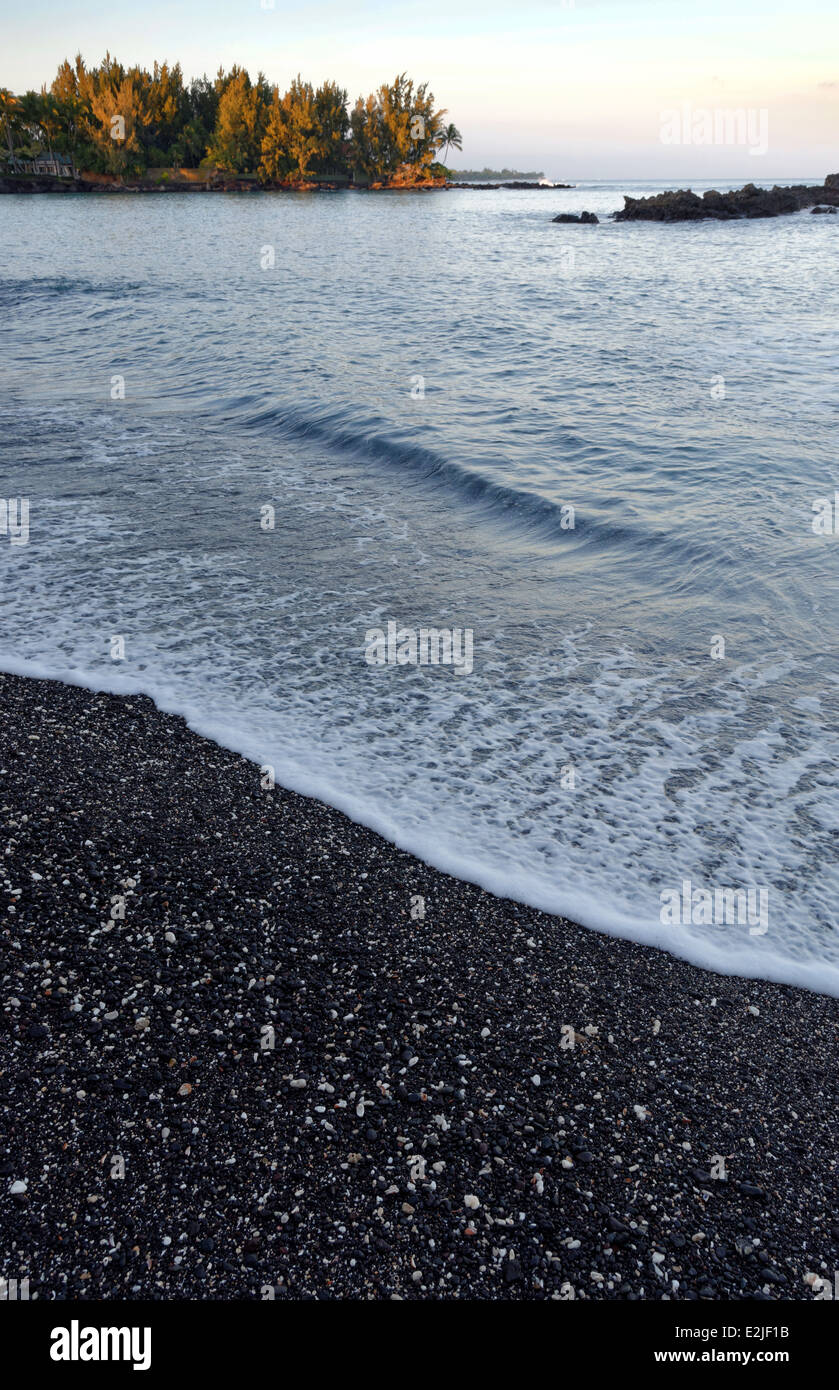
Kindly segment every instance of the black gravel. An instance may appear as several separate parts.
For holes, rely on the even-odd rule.
[[[832,1276],[839,1259],[836,1147],[838,1001],[788,987],[716,976],[652,950],[589,932],[441,875],[320,803],[260,784],[259,768],[199,737],[143,697],[119,697],[0,675],[0,800],[3,858],[0,1064],[5,1136],[0,1174],[0,1275],[30,1281],[30,1297],[110,1299],[411,1298],[812,1299],[812,1275]]]

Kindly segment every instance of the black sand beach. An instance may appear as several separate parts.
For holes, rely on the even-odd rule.
[[[262,790],[257,767],[199,737],[143,697],[113,697],[47,682],[0,676],[0,777],[4,858],[0,1067],[5,1138],[0,1189],[0,1276],[29,1280],[32,1299],[302,1299],[813,1299],[807,1273],[831,1277],[839,1256],[835,1143],[839,1001],[772,984],[718,977],[662,953],[583,930],[439,874],[326,806],[280,789]],[[724,1157],[726,1178],[711,1176],[717,1155]]]

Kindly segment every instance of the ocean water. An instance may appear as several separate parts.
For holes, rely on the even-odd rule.
[[[813,503],[837,489],[839,219],[809,215],[739,224],[553,226],[555,212],[588,208],[606,218],[623,197],[666,185],[588,184],[569,191],[0,198],[2,354],[0,497],[30,499],[29,543],[16,546],[0,531],[0,667],[116,690],[143,690],[205,734],[275,769],[277,781],[327,801],[438,867],[603,931],[654,944],[714,969],[795,982],[839,995],[839,659],[839,535],[815,535]],[[387,624],[472,629],[474,669],[366,663],[366,633]],[[662,922],[662,894],[681,893],[765,889],[767,910],[761,921],[704,921],[701,908]],[[276,510],[273,531],[260,525],[267,504]]]

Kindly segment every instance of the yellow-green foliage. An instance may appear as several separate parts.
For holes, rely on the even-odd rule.
[[[256,174],[264,181],[300,180],[327,175],[346,176],[350,169],[371,181],[403,182],[427,178],[438,150],[461,144],[456,127],[444,125],[445,110],[437,110],[427,83],[416,85],[403,73],[367,97],[359,97],[350,116],[346,90],[329,80],[316,87],[298,75],[284,95],[260,73],[254,82],[241,66],[185,84],[180,65],[155,62],[151,71],[137,66],[126,68],[108,53],[98,66],[88,68],[81,56],[61,64],[50,88],[20,96],[0,91],[0,133],[9,156],[49,150],[73,155],[79,168],[119,175],[140,173],[149,167],[219,168],[237,175]]]

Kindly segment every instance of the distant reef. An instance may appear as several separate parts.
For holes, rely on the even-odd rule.
[[[485,182],[450,182],[446,185],[450,188],[483,190],[512,189],[514,190],[542,188],[550,190],[575,188],[575,185],[556,183],[542,183],[523,180],[513,180],[499,183]]]
[[[748,219],[775,217],[818,205],[826,210],[839,206],[839,174],[828,175],[823,185],[761,188],[751,182],[740,189],[725,193],[711,190],[700,196],[690,190],[670,191],[644,198],[625,197],[625,207],[614,215],[616,221],[646,220],[663,222]]]

